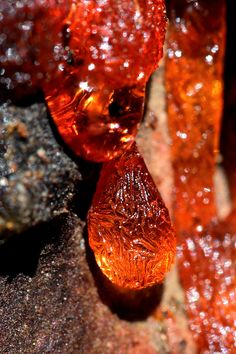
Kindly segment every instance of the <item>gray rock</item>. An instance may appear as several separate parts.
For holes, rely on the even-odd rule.
[[[47,114],[46,106],[42,103],[34,104],[28,107],[17,107],[5,102],[0,107],[0,238],[1,242],[9,235],[17,232],[21,232],[26,229],[40,222],[49,220],[53,216],[57,215],[65,211],[72,200],[76,189],[81,179],[81,175],[77,163],[64,152],[62,145],[58,144],[53,130],[53,126]]]

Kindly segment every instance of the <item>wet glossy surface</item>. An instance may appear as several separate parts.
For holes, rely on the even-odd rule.
[[[70,57],[68,63],[62,69],[62,81],[52,88],[45,86],[46,98],[51,113],[60,133],[73,152],[86,159],[99,162],[109,160],[120,154],[133,143],[143,111],[145,86],[150,75],[156,67],[162,55],[166,22],[164,1],[142,0],[125,2],[114,0],[108,0],[100,2],[91,0],[89,1],[78,1],[71,7],[71,11],[65,23],[67,23],[68,45],[70,49]]]
[[[166,74],[166,81],[168,104],[169,124],[172,141],[172,154],[175,176],[176,195],[175,208],[175,218],[178,234],[178,256],[180,276],[186,293],[186,303],[190,321],[190,327],[198,344],[200,353],[227,353],[232,352],[235,344],[235,329],[236,307],[235,303],[236,273],[235,269],[236,255],[235,245],[236,241],[235,213],[231,214],[225,222],[218,222],[216,212],[213,179],[215,171],[215,161],[217,156],[220,121],[222,110],[222,87],[223,59],[225,47],[225,5],[223,0],[213,1],[172,1],[170,30],[168,42]]]
[[[223,100],[223,84],[222,80],[225,39],[224,6],[222,0],[215,2],[195,1],[172,1],[171,20],[167,52],[166,84],[168,105],[169,125],[172,141],[173,162],[176,173],[175,182],[177,189],[178,214],[176,222],[180,225],[185,219],[185,228],[191,229],[199,224],[203,226],[208,224],[215,215],[215,210],[213,188],[213,176],[215,169],[215,160],[218,150],[218,142]],[[199,215],[199,206],[201,206],[201,212]],[[190,213],[191,218],[187,217]]]
[[[134,145],[131,150],[126,152],[118,158],[104,164],[90,211],[88,217],[89,243],[94,252],[97,263],[106,276],[115,284],[121,287],[133,289],[141,289],[155,284],[162,281],[174,260],[176,243],[175,234],[172,228],[168,212],[142,158]]]
[[[74,153],[88,160],[99,162],[109,160],[115,157],[131,146],[135,137],[142,117],[144,105],[145,91],[145,87],[126,87],[114,90],[103,84],[98,88],[90,88],[86,82],[81,82],[77,88],[78,83],[70,77],[64,84],[62,90],[56,89],[52,92],[52,96],[47,96],[48,106],[56,124],[58,130],[63,139],[68,145]]]
[[[163,0],[133,0],[129,1],[117,0],[107,0],[101,1],[90,0],[86,1],[76,1],[71,9],[71,13],[67,21],[70,25],[69,30],[70,36],[69,45],[72,51],[73,59],[73,64],[79,71],[81,81],[88,81],[88,85],[93,86],[104,82],[115,89],[138,84],[145,84],[151,74],[157,66],[159,61],[162,56],[165,31],[166,26],[165,5]]]

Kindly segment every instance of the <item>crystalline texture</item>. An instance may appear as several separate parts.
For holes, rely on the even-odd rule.
[[[80,77],[85,81],[89,80],[92,86],[105,81],[107,85],[116,88],[135,85],[139,82],[144,85],[151,74],[157,66],[162,54],[166,23],[164,0],[133,0],[129,1],[117,0],[105,0],[101,1],[89,0],[87,1],[77,1],[72,10],[68,20],[71,24],[70,29],[71,33],[70,48],[72,49],[75,60],[75,64],[78,68]]]
[[[117,285],[126,288],[139,289],[161,282],[173,261],[175,253],[175,236],[171,224],[168,212],[141,156],[134,145],[133,147],[118,158],[104,164],[90,211],[88,217],[89,243],[94,252],[97,263],[108,278]]]

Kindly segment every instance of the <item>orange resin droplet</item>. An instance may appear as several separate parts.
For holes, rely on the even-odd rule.
[[[94,252],[97,263],[103,272],[113,283],[124,288],[139,289],[150,286],[162,281],[166,273],[169,269],[174,259],[176,242],[174,232],[172,228],[168,212],[140,154],[134,144],[131,149],[112,161],[104,164],[90,211],[89,210],[88,219],[89,243]]]
[[[162,55],[166,23],[164,0],[133,0],[128,2],[113,0],[105,0],[100,2],[91,0],[87,1],[78,1],[72,4],[70,14],[65,22],[68,26],[68,45],[70,55],[61,67],[62,71],[61,79],[53,83],[44,86],[48,106],[60,133],[73,152],[88,160],[100,162],[109,160],[117,156],[130,147],[134,140],[143,111],[145,85],[151,74],[155,70]]]

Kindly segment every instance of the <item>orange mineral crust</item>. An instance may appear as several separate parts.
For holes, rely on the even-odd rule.
[[[74,153],[86,159],[99,162],[114,158],[132,145],[142,116],[145,86],[151,74],[157,67],[163,52],[163,46],[166,27],[166,16],[164,0],[106,0],[102,1],[92,0],[64,0],[34,1],[28,0],[12,2],[8,0],[2,0],[0,4],[0,34],[0,64],[1,68],[0,83],[6,90],[17,89],[22,92],[31,93],[32,88],[42,88],[52,116],[62,137]]]
[[[225,4],[223,0],[211,1],[172,1],[170,11],[170,24],[167,48],[166,77],[167,101],[169,120],[169,125],[172,141],[172,155],[175,177],[175,203],[174,214],[178,237],[178,261],[181,280],[185,289],[187,309],[191,328],[201,353],[234,353],[236,327],[235,323],[236,313],[235,293],[236,283],[236,255],[235,244],[236,240],[235,217],[234,213],[224,222],[218,222],[216,211],[213,179],[215,171],[215,163],[218,146],[219,130],[222,107],[222,82],[223,62],[225,46]]]
[[[91,0],[89,1],[78,1],[73,4],[69,15],[66,21],[68,40],[67,46],[70,52],[70,57],[65,64],[61,66],[63,78],[52,85],[45,85],[44,88],[49,109],[62,137],[74,152],[86,159],[99,162],[114,158],[132,145],[143,111],[145,85],[151,74],[156,68],[162,55],[166,23],[164,0],[134,0],[130,1],[116,0],[99,1]]]
[[[103,272],[112,282],[121,287],[133,289],[141,289],[161,282],[173,262],[176,243],[175,234],[172,228],[168,212],[137,148],[134,144],[133,147],[118,158],[104,164],[89,214],[88,219],[89,243],[94,252],[97,263]]]

